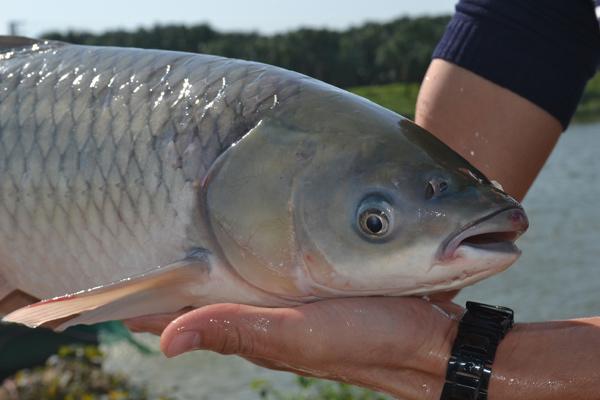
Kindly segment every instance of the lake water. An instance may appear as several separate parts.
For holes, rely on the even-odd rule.
[[[517,321],[534,321],[596,315],[600,315],[600,123],[572,126],[562,137],[555,151],[524,201],[524,206],[530,218],[531,228],[518,242],[523,254],[519,261],[506,272],[464,290],[456,300],[463,305],[467,299],[512,307],[515,311]],[[125,343],[108,347],[109,357],[107,368],[126,372],[137,380],[148,383],[153,391],[169,394],[183,400],[218,399],[259,399],[249,388],[249,382],[256,378],[266,378],[281,385],[291,384],[292,375],[260,369],[241,359],[199,352],[168,360],[161,356],[143,356]],[[157,340],[147,335],[139,335],[139,339],[156,347]]]

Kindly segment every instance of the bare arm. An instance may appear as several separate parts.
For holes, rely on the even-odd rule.
[[[499,181],[508,193],[519,199],[523,198],[558,140],[562,128],[558,120],[531,102],[469,71],[437,58],[431,64],[422,85],[417,104],[416,121],[470,161],[490,178]],[[543,400],[566,399],[595,399],[600,391],[600,371],[597,367],[600,357],[600,317],[591,319],[518,325],[502,342],[497,355],[490,387],[490,400],[535,399]]]
[[[600,317],[584,319],[517,325],[502,342],[498,350],[489,389],[489,400],[518,400],[527,399],[550,400],[584,400],[597,399],[600,392],[600,370],[598,366],[600,358]]]
[[[508,193],[521,201],[549,155],[560,135],[562,128],[558,120],[531,102],[465,69],[440,59],[435,59],[431,63],[424,80],[418,98],[416,112],[416,123],[434,134],[477,167],[491,179],[500,182]]]

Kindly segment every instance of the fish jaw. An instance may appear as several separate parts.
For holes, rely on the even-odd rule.
[[[510,205],[467,224],[454,232],[434,251],[435,242],[422,243],[411,250],[412,257],[404,257],[400,255],[393,261],[387,263],[383,262],[370,268],[373,276],[353,277],[336,272],[336,266],[325,258],[315,242],[311,241],[308,236],[304,236],[304,275],[313,293],[321,297],[358,296],[392,296],[423,295],[460,289],[506,270],[520,257],[521,251],[514,243],[528,227],[529,223],[527,217],[520,206]],[[376,276],[385,276],[387,279],[376,279]],[[424,255],[415,260],[414,254]],[[428,258],[427,254],[436,254]]]
[[[359,282],[345,279],[335,274],[330,266],[315,267],[314,263],[318,258],[312,252],[306,258],[310,259],[313,264],[305,268],[304,283],[305,290],[315,297],[322,298],[376,296],[398,296],[423,295],[460,289],[469,286],[489,277],[497,274],[509,268],[519,257],[521,253],[518,249],[514,251],[495,251],[473,247],[466,245],[461,245],[456,250],[454,259],[442,261],[437,260],[425,271],[417,271],[411,274],[405,272],[405,276],[379,283],[379,285],[372,281]],[[399,270],[406,270],[400,261],[395,267]],[[323,278],[326,274],[330,279]]]
[[[462,255],[458,250],[464,247],[475,247],[493,252],[508,253],[521,253],[513,242],[526,231],[529,225],[528,219],[521,206],[511,206],[489,214],[460,228],[454,233],[440,246],[438,257],[440,261],[451,260]]]
[[[421,287],[407,294],[416,295],[422,295],[459,289],[469,286],[484,279],[497,274],[507,269],[520,257],[521,251],[515,246],[512,248],[499,246],[498,251],[479,248],[468,245],[461,245],[454,251],[454,257],[443,262],[438,262],[433,265],[428,273],[430,281]]]

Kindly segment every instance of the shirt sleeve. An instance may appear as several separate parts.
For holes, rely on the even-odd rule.
[[[459,0],[456,11],[432,57],[443,59],[469,70],[529,100],[554,116],[566,128],[575,111],[587,82],[595,73],[600,61],[600,27],[596,18],[593,0]]]

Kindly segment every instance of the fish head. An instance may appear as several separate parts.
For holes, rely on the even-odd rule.
[[[358,295],[394,295],[425,294],[461,288],[505,269],[515,262],[520,253],[514,242],[528,227],[527,217],[519,203],[486,178],[482,173],[432,135],[408,120],[401,119],[395,129],[362,132],[354,138],[329,147],[323,159],[335,160],[328,166],[323,165],[314,169],[298,194],[296,202],[298,243],[306,270],[321,296]]]
[[[344,296],[425,294],[461,288],[505,269],[517,259],[520,252],[513,242],[527,229],[527,218],[521,206],[464,159],[428,132],[406,119],[373,104],[353,99],[347,105],[328,101],[318,110],[304,116],[296,110],[285,117],[263,119],[219,159],[209,177],[206,189],[206,206],[213,231],[226,259],[245,280],[262,290],[282,296],[301,300]]]

